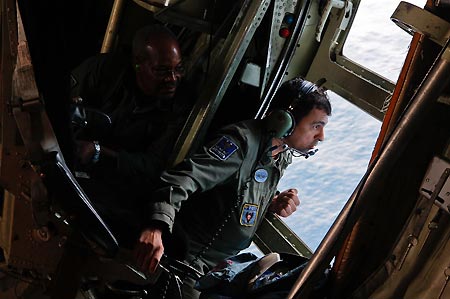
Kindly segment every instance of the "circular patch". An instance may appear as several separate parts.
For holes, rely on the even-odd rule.
[[[254,177],[256,181],[261,183],[266,181],[268,177],[268,173],[267,170],[263,169],[257,169],[255,172]]]

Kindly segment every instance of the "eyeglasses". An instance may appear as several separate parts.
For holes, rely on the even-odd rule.
[[[162,79],[173,76],[178,77],[183,76],[185,71],[184,66],[182,65],[178,65],[174,68],[164,67],[163,66],[159,67],[156,67],[152,68],[152,71],[155,77]]]

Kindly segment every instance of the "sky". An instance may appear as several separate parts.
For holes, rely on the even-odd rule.
[[[318,146],[319,150],[315,155],[306,160],[302,158],[294,158],[294,162],[288,168],[279,185],[279,190],[298,188],[301,204],[293,215],[284,219],[291,229],[314,251],[318,246],[342,208],[353,192],[366,170],[382,123],[332,92],[328,92],[332,106],[333,111],[325,130],[325,141]],[[343,50],[344,55],[360,64],[373,70],[391,81],[396,82],[409,46],[411,36],[392,22],[390,17],[397,7],[400,1],[386,0],[364,0],[360,5],[356,19]],[[408,2],[423,8],[426,0],[413,0]]]

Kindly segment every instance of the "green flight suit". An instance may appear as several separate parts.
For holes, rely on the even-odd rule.
[[[290,152],[280,153],[275,161],[270,150],[272,138],[266,133],[264,120],[249,120],[228,126],[218,132],[217,137],[198,151],[195,155],[179,164],[175,169],[164,172],[161,178],[165,182],[164,186],[153,193],[150,209],[150,218],[154,221],[164,222],[171,231],[173,226],[184,231],[187,240],[188,250],[186,262],[202,272],[206,272],[222,260],[248,247],[275,194],[278,183],[285,169],[293,161]]]

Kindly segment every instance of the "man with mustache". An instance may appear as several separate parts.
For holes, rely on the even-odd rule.
[[[115,219],[116,213],[128,208],[135,208],[142,195],[143,188],[147,189],[166,166],[173,146],[186,119],[191,105],[191,99],[186,91],[178,92],[184,72],[180,47],[175,35],[166,27],[154,24],[142,28],[136,32],[132,45],[131,55],[120,52],[101,54],[90,58],[74,69],[71,75],[72,83],[71,96],[77,104],[91,109],[86,112],[91,115],[87,120],[87,126],[75,132],[77,165],[75,167],[75,174],[83,188],[110,225],[108,218]],[[106,118],[110,118],[110,126],[98,128],[94,124],[100,117],[103,112],[103,126]],[[120,208],[114,206],[119,202]]]
[[[265,214],[269,211],[284,217],[290,216],[300,203],[296,189],[289,189],[280,193],[276,189],[283,172],[292,161],[292,156],[309,156],[317,143],[325,138],[324,129],[331,111],[331,105],[325,91],[314,84],[301,78],[294,78],[284,83],[277,91],[274,97],[271,112],[266,118],[247,120],[230,125],[220,130],[216,136],[196,153],[172,169],[163,172],[160,185],[152,194],[148,202],[147,226],[141,233],[135,252],[137,264],[145,271],[154,272],[165,250],[167,236],[181,228],[187,241],[188,251],[184,261],[204,274],[226,258],[236,254],[249,246],[255,233]],[[199,292],[193,289],[194,281],[188,277],[183,286],[183,298],[199,298]],[[215,217],[205,217],[213,213]]]

